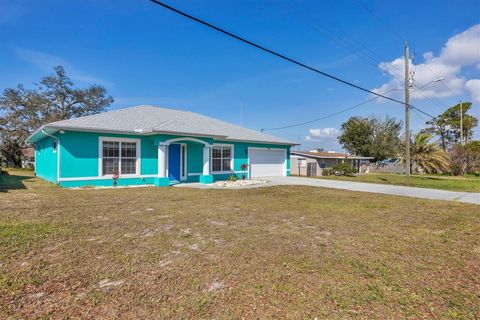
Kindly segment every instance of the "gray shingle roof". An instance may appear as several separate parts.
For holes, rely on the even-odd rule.
[[[133,107],[106,112],[94,115],[54,122],[43,126],[43,128],[53,128],[66,130],[71,129],[113,132],[137,133],[149,133],[153,132],[164,133],[176,133],[207,136],[231,140],[251,141],[292,145],[296,143],[279,138],[202,115],[193,112],[170,109],[147,105],[141,105]]]

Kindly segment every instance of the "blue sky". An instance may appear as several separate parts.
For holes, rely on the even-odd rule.
[[[243,125],[253,129],[276,127],[320,117],[369,99],[368,95],[271,56],[174,14],[146,0],[10,1],[0,0],[0,90],[22,83],[29,87],[42,76],[52,72],[53,65],[62,64],[78,87],[95,83],[103,85],[116,100],[111,109],[143,104],[151,104],[194,111],[240,125],[240,111],[243,104]],[[420,86],[439,76],[445,78],[444,83],[434,83],[424,88],[424,93],[413,92],[412,104],[435,116],[445,107],[461,99],[474,102],[474,115],[479,117],[480,87],[480,6],[478,1],[382,1],[360,0],[288,1],[190,1],[168,0],[171,5],[305,63],[370,89],[385,93],[402,85],[392,77],[402,73],[403,42],[394,33],[359,5],[361,1],[393,29],[409,41],[414,57],[415,79]],[[299,127],[269,133],[301,143],[303,149],[318,147],[341,150],[336,140],[341,124],[353,115],[393,116],[403,120],[403,106],[389,102],[373,101],[368,104],[335,117]],[[419,131],[425,121],[412,112],[412,130]],[[392,90],[389,94],[402,100],[402,91]],[[435,103],[421,95],[434,96]],[[479,139],[478,128],[474,136]]]

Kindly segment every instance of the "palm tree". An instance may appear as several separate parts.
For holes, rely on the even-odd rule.
[[[411,161],[416,164],[419,168],[423,169],[427,173],[432,173],[445,172],[449,170],[450,166],[450,159],[448,155],[439,145],[435,143],[429,141],[432,139],[432,135],[422,132],[415,135],[411,144]]]

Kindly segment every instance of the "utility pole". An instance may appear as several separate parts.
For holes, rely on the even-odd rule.
[[[460,102],[460,144],[463,145],[463,103],[461,99]]]
[[[407,179],[410,177],[410,118],[410,85],[409,62],[409,48],[407,42],[405,42],[405,143],[406,147],[405,168],[405,172]]]

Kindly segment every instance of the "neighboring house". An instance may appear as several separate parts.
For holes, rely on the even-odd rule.
[[[232,174],[249,178],[268,176],[288,176],[290,172],[290,148],[295,143],[191,112],[144,105],[45,124],[27,139],[28,143],[35,145],[36,167],[37,176],[65,187],[92,186],[112,186],[113,180],[112,175],[116,169],[120,174],[117,185],[146,185],[167,186],[174,183],[187,182],[211,183],[215,180],[227,179]],[[249,164],[245,170],[240,169],[243,164]]]
[[[22,168],[34,168],[35,160],[35,148],[31,147],[27,147],[22,149]]]
[[[356,156],[343,153],[339,153],[330,151],[326,152],[313,150],[315,151],[291,151],[291,175],[314,176],[321,176],[323,168],[330,168],[337,164],[346,163],[356,168],[361,173],[363,168],[367,169],[370,161],[374,157],[368,157]]]

